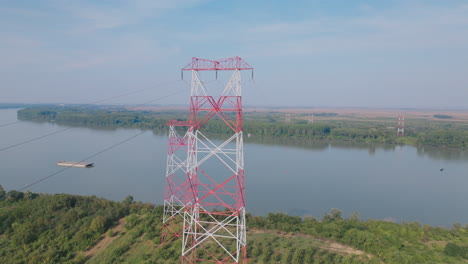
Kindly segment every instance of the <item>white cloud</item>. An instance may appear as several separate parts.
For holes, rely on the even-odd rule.
[[[103,32],[107,30],[116,29],[126,26],[135,26],[140,23],[144,23],[146,18],[150,18],[170,9],[190,7],[202,2],[198,0],[163,1],[129,0],[107,2],[108,6],[103,2],[58,0],[49,0],[47,7],[43,7],[43,11],[21,8],[0,8],[0,14],[7,13],[24,16],[28,16],[29,20],[16,20],[12,21],[15,26],[29,29],[29,31],[18,31],[14,34],[0,28],[0,34],[2,38],[0,45],[0,54],[2,58],[0,62],[0,67],[5,69],[20,66],[36,67],[43,64],[42,69],[59,72],[90,69],[102,67],[113,67],[121,65],[137,65],[173,55],[179,51],[176,47],[165,47],[153,36],[138,32],[133,33],[129,30],[118,32]],[[39,23],[30,23],[42,18],[39,16],[47,16],[49,22]],[[50,25],[50,21],[62,21],[60,23]]]
[[[250,32],[255,33],[273,34],[292,35],[302,35],[306,34],[308,35],[312,34],[336,32],[337,28],[333,26],[333,22],[328,19],[320,18],[322,19],[314,19],[313,21],[293,22],[287,22],[277,23],[265,25],[260,25],[256,26],[249,30]]]
[[[54,6],[58,9],[64,11],[79,20],[73,32],[86,32],[94,30],[98,30],[113,29],[128,25],[132,25],[140,23],[146,19],[151,17],[155,17],[171,9],[191,7],[204,1],[200,0],[133,0],[115,1],[110,5],[106,5],[101,2],[67,1],[55,1]]]
[[[112,38],[111,43],[112,41],[112,45],[105,45],[99,49],[88,51],[77,50],[77,51],[67,54],[64,58],[64,62],[57,66],[57,70],[62,71],[70,71],[82,69],[90,69],[100,67],[109,67],[135,65],[141,65],[149,62],[153,62],[173,55],[178,52],[178,48],[167,48],[163,47],[155,40],[151,40],[141,36],[131,34]]]
[[[0,61],[0,68],[7,69],[14,69],[17,67],[27,66],[38,65],[46,60],[54,60],[53,56],[49,56],[43,53],[42,50],[44,45],[43,41],[23,35],[8,33],[2,33],[2,40],[0,43],[0,57],[2,58]]]
[[[28,9],[20,8],[4,7],[0,7],[0,14],[12,14],[21,16],[34,17],[38,17],[45,16],[48,14],[46,13],[41,11]]]
[[[85,55],[77,56],[74,58],[68,58],[66,62],[62,65],[57,68],[58,71],[65,71],[72,70],[87,69],[91,68],[108,63],[112,61],[112,57],[101,56],[99,57],[95,55],[97,54],[87,54]]]
[[[105,11],[96,9],[86,8],[74,8],[73,11],[75,15],[84,21],[84,26],[89,29],[110,29],[119,27],[127,24],[134,23],[134,19],[125,13],[120,10],[107,10]]]
[[[446,8],[427,6],[420,6],[407,9],[401,8],[374,14],[367,13],[360,17],[349,18],[335,17],[324,17],[314,20],[290,23],[278,23],[258,25],[245,35],[244,39],[254,46],[248,49],[254,53],[268,56],[272,54],[285,55],[297,54],[338,53],[366,52],[379,51],[384,52],[417,50],[423,48],[468,44],[468,10],[458,7]]]

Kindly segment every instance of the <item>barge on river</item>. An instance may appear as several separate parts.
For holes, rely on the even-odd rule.
[[[68,167],[85,168],[90,168],[94,166],[94,163],[82,162],[64,161],[60,161],[55,165],[63,167]]]

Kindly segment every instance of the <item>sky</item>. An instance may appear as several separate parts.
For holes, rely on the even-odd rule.
[[[180,81],[180,69],[194,57],[217,60],[238,55],[255,68],[254,82],[244,77],[243,99],[245,105],[257,106],[308,107],[342,107],[468,109],[468,0],[356,0],[238,1],[178,0],[103,0],[99,1],[47,0],[38,1],[28,0],[0,1],[0,103],[89,103],[138,90],[143,91],[109,101],[105,103],[143,103],[151,99],[168,95],[182,89],[182,93],[159,100],[159,104],[187,104],[189,95],[186,83]]]

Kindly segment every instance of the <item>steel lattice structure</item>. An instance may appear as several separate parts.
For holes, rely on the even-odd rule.
[[[405,123],[405,119],[404,115],[399,115],[398,118],[397,135],[398,136],[404,136]]]
[[[245,203],[242,109],[241,82],[241,70],[251,70],[253,76],[253,68],[239,57],[234,57],[215,61],[197,58],[192,58],[191,63],[182,68],[182,72],[191,71],[190,117],[187,121],[169,121],[169,138],[164,205],[164,213],[162,239],[167,242],[175,238],[182,238],[181,262],[190,264],[199,263],[247,263],[246,241]],[[203,71],[219,71],[228,71],[233,73],[218,97],[210,93],[200,75]],[[207,134],[206,127],[209,121],[231,132],[227,139],[220,141],[210,140]],[[184,136],[179,136],[177,131],[184,131]]]
[[[185,195],[187,186],[186,182],[187,168],[187,136],[181,137],[177,134],[176,126],[183,125],[173,121],[168,122],[169,128],[169,139],[167,155],[167,162],[165,183],[164,204],[164,210],[162,230],[162,243],[166,243],[176,238],[179,238],[182,234],[183,216],[183,212],[185,208]]]

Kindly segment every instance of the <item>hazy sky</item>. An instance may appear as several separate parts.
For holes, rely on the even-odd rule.
[[[126,92],[146,88],[152,88],[137,94],[121,98],[108,103],[139,103],[168,94],[181,87],[180,70],[193,56],[211,59],[240,56],[255,67],[255,84],[244,88],[244,102],[249,105],[392,107],[468,108],[468,0],[391,0],[385,1],[357,0],[263,1],[131,0],[85,1],[63,0],[0,0],[0,102],[26,102],[43,103],[52,102],[87,103]],[[159,102],[164,104],[187,103],[188,92]]]

